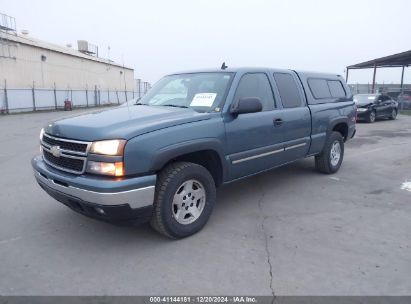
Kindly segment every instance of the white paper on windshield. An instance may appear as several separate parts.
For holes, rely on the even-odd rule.
[[[375,99],[375,96],[369,96],[368,99],[373,100]]]
[[[196,93],[192,100],[190,106],[210,107],[212,106],[217,95],[216,93],[198,93],[197,95]]]

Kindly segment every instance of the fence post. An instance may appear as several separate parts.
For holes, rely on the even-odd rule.
[[[116,91],[116,95],[118,104],[120,104],[118,93],[117,89]]]
[[[36,111],[36,107],[35,96],[35,83],[33,80],[32,95],[33,107],[33,111]]]
[[[109,96],[110,91],[108,88],[107,93],[108,100],[107,98],[108,104],[111,104],[110,99],[110,94]]]
[[[74,108],[74,104],[73,100],[72,95],[73,90],[71,88],[70,91],[70,99],[72,107]]]
[[[4,86],[5,84],[4,88],[5,100],[6,114],[9,114],[8,98],[7,91],[7,81],[5,78],[5,82]]]
[[[94,106],[97,106],[97,87],[95,84],[94,93]]]
[[[86,107],[88,108],[89,107],[88,92],[88,87],[86,84]]]
[[[54,96],[55,108],[57,111],[57,103],[56,88],[56,83],[54,83],[54,88],[53,92],[54,90]]]
[[[127,98],[127,91],[124,91],[126,103],[128,101]]]

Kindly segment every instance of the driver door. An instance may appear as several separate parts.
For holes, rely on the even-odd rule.
[[[230,171],[229,175],[231,180],[239,178],[259,172],[270,168],[279,165],[283,156],[283,131],[281,111],[277,110],[271,85],[268,77],[266,73],[259,72],[244,74],[239,81],[233,101],[234,102],[241,98],[252,97],[258,97],[262,103],[262,111],[255,113],[245,113],[234,116],[228,112],[225,120],[226,136],[226,146]]]

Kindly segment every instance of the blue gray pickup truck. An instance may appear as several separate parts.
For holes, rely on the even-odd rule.
[[[340,168],[344,154],[344,143],[355,135],[356,108],[349,89],[342,77],[338,75],[263,68],[241,68],[235,69],[193,71],[168,75],[161,79],[142,99],[130,101],[116,108],[63,119],[46,125],[40,132],[41,155],[33,157],[32,164],[36,180],[47,193],[75,211],[96,219],[118,224],[134,224],[149,221],[156,230],[171,238],[182,238],[198,232],[208,221],[216,200],[216,187],[311,156],[315,157],[315,166],[321,172],[329,174],[334,173]]]

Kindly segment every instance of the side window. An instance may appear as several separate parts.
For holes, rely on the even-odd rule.
[[[341,98],[346,97],[346,93],[340,81],[336,80],[330,80],[329,79],[328,84],[330,91],[332,97]]]
[[[331,98],[331,94],[326,80],[324,79],[309,79],[308,82],[311,91],[314,97],[314,98],[318,99]]]
[[[284,108],[293,108],[302,106],[302,100],[297,86],[294,79],[293,79],[292,75],[284,73],[274,73],[274,78],[278,88]]]
[[[237,88],[236,93],[234,98],[235,102],[241,98],[248,97],[257,97],[261,100],[263,107],[263,111],[268,111],[274,109],[274,99],[272,89],[266,74],[262,73],[251,73],[249,74],[245,74],[241,79]]]

